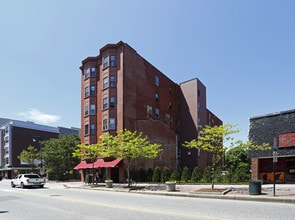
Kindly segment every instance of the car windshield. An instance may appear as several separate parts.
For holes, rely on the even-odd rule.
[[[38,178],[40,177],[36,174],[28,174],[23,176],[26,176],[24,177],[31,178]]]

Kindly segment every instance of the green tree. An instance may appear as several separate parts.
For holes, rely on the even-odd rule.
[[[226,168],[229,173],[228,178],[229,178],[231,182],[246,182],[249,180],[250,174],[250,164],[251,162],[248,156],[249,151],[254,150],[267,150],[271,149],[270,145],[265,143],[260,145],[256,145],[249,141],[246,142],[238,141],[235,147],[228,149],[225,154],[225,160]]]
[[[29,164],[30,168],[31,166],[31,171],[34,172],[35,165],[35,161],[38,160],[40,160],[40,154],[39,150],[30,145],[29,145],[27,149],[22,151],[18,157],[18,159],[19,159],[24,162]]]
[[[52,138],[48,140],[42,142],[44,146],[42,153],[45,164],[46,169],[54,174],[56,179],[62,180],[67,179],[70,172],[73,168],[79,161],[79,159],[73,157],[72,153],[77,146],[80,142],[79,136],[71,134],[69,135],[62,135],[57,138]]]
[[[228,143],[232,146],[233,137],[229,136],[232,134],[237,132],[239,131],[234,129],[234,125],[226,124],[224,125],[216,126],[210,127],[212,126],[206,126],[202,128],[200,128],[199,136],[195,139],[192,140],[188,142],[185,142],[184,147],[191,148],[199,148],[208,152],[212,154],[212,162],[211,183],[211,188],[214,189],[214,174],[217,166],[223,157],[224,153],[224,144]]]
[[[185,166],[182,171],[181,174],[181,181],[185,183],[187,183],[190,178],[190,175],[189,168]]]
[[[126,129],[117,132],[117,136],[113,136],[110,134],[104,134],[100,137],[100,141],[98,144],[98,148],[101,149],[102,156],[106,157],[110,157],[123,158],[127,168],[128,187],[130,187],[130,168],[133,161],[139,158],[155,159],[162,150],[161,145],[154,143],[150,143],[147,136],[143,136],[142,132],[138,133],[137,131],[132,132]]]

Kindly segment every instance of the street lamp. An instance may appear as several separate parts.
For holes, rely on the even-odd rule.
[[[43,146],[41,142],[42,141],[42,137],[38,136],[33,136],[33,142],[37,142],[38,140],[40,151],[40,174],[43,175],[44,175],[44,169],[43,165],[42,150]]]

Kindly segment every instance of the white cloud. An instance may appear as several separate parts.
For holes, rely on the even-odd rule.
[[[58,121],[61,117],[57,115],[52,115],[43,113],[36,109],[30,109],[29,111],[21,113],[19,113],[20,116],[25,118],[25,120],[31,121],[44,124],[50,123],[54,123]]]

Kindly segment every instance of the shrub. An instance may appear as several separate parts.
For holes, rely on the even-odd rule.
[[[138,172],[138,178],[136,180],[139,182],[146,182],[147,181],[146,178],[147,177],[146,172],[142,167]]]
[[[146,173],[146,181],[148,182],[152,182],[153,176],[153,170],[150,168],[149,168]]]
[[[161,182],[164,183],[170,179],[171,173],[168,167],[164,167],[162,171],[161,178]]]
[[[173,170],[173,172],[172,172],[169,180],[172,181],[177,181],[178,183],[179,179],[179,175],[180,176],[178,171],[177,170]]]
[[[189,180],[193,183],[196,183],[200,181],[201,177],[201,175],[202,175],[200,170],[199,167],[195,167],[192,172],[191,176],[191,180]]]
[[[184,167],[181,174],[181,181],[185,183],[187,183],[190,177],[190,173],[188,167]]]
[[[161,171],[159,167],[156,167],[154,170],[152,178],[152,182],[157,182],[158,184],[161,180]]]
[[[207,183],[211,182],[212,171],[212,167],[210,166],[209,166],[205,168],[202,176],[201,181],[203,183]]]

